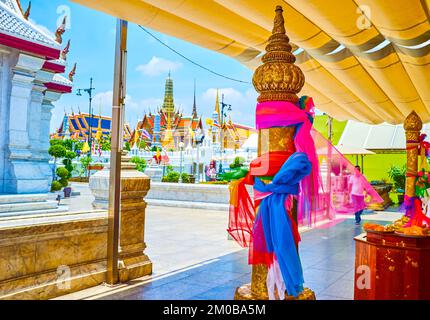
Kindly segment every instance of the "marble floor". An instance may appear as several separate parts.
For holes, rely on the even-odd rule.
[[[251,270],[247,263],[247,250],[241,250],[236,252],[225,255],[213,260],[176,274],[119,292],[102,296],[97,299],[118,299],[137,300],[141,299],[150,300],[154,299],[175,300],[204,300],[208,299],[221,300],[232,300],[236,287],[250,282]],[[355,251],[353,237],[361,233],[361,227],[354,225],[353,220],[347,219],[327,229],[321,228],[310,231],[303,234],[300,252],[302,262],[304,269],[305,285],[315,291],[318,300],[348,300],[353,299],[354,255]]]
[[[228,240],[225,231],[228,216],[223,212],[191,209],[177,209],[158,207],[148,207],[147,234],[148,253],[154,264],[154,274],[117,287],[108,289],[102,286],[59,298],[62,299],[106,299],[185,300],[198,300],[203,299],[228,300],[233,298],[236,287],[250,282],[251,269],[247,264],[247,250],[241,249],[235,242]],[[356,226],[350,216],[331,223],[329,226],[321,226],[303,233],[300,251],[304,271],[305,285],[315,291],[318,300],[353,299],[354,245],[354,236],[362,232],[361,226]],[[364,215],[362,219],[384,222],[393,220],[399,216],[393,213],[381,213],[370,215]]]

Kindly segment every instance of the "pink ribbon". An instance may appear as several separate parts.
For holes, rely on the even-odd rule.
[[[305,98],[302,105],[303,109],[292,103],[284,101],[270,101],[257,104],[256,117],[256,130],[278,127],[296,126],[296,130],[294,140],[296,151],[306,153],[312,165],[312,173],[301,181],[300,186],[300,192],[298,198],[298,222],[301,223],[306,220],[309,223],[315,222],[317,211],[318,198],[321,181],[319,173],[319,164],[315,146],[313,139],[311,135],[312,124],[311,120],[314,116],[314,104],[312,98]]]

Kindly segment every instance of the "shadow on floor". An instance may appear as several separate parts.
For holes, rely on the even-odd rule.
[[[242,250],[195,266],[157,280],[99,298],[105,300],[124,299],[129,300],[232,300],[237,287],[250,282],[251,276],[251,268],[247,263],[248,250]],[[355,244],[353,238],[363,232],[361,226],[356,226],[353,220],[346,220],[329,228],[314,229],[303,234],[300,249],[300,255],[304,271],[305,285],[315,291],[318,300],[334,300],[339,299],[348,300],[353,299],[354,278]]]

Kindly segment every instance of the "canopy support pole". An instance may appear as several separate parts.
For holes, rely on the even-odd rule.
[[[331,205],[332,195],[331,197],[332,188],[331,184],[332,184],[331,178],[332,164],[332,149],[328,147],[327,164],[327,187],[326,194],[327,192],[326,207],[326,217],[331,220],[331,219],[335,218],[331,216]],[[328,139],[330,143],[332,143],[333,137],[332,126],[333,118],[330,116],[328,116]]]
[[[121,155],[123,147],[123,133],[124,105],[126,93],[126,65],[127,31],[128,25],[127,21],[117,19],[115,61],[113,95],[112,118],[112,136],[110,164],[109,199],[108,222],[107,265],[107,274],[106,281],[108,285],[113,285],[119,282],[118,265],[119,237],[121,194]]]
[[[416,178],[418,171],[418,148],[412,146],[419,142],[420,133],[422,126],[422,121],[418,115],[414,111],[409,114],[404,123],[404,127],[406,140],[406,154],[407,160],[406,175],[405,196],[410,197],[415,196],[415,186]]]

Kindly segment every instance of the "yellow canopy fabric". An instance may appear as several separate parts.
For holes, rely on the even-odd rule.
[[[297,58],[297,64],[304,72],[306,79],[303,94],[311,95],[319,109],[340,120],[350,119],[375,124],[386,122],[394,124],[402,123],[404,119],[414,109],[425,122],[430,122],[430,43],[429,0],[282,0],[81,0],[72,0],[86,6],[141,25],[232,57],[252,69],[257,67],[273,25],[275,5],[283,5],[287,34],[291,40]]]

